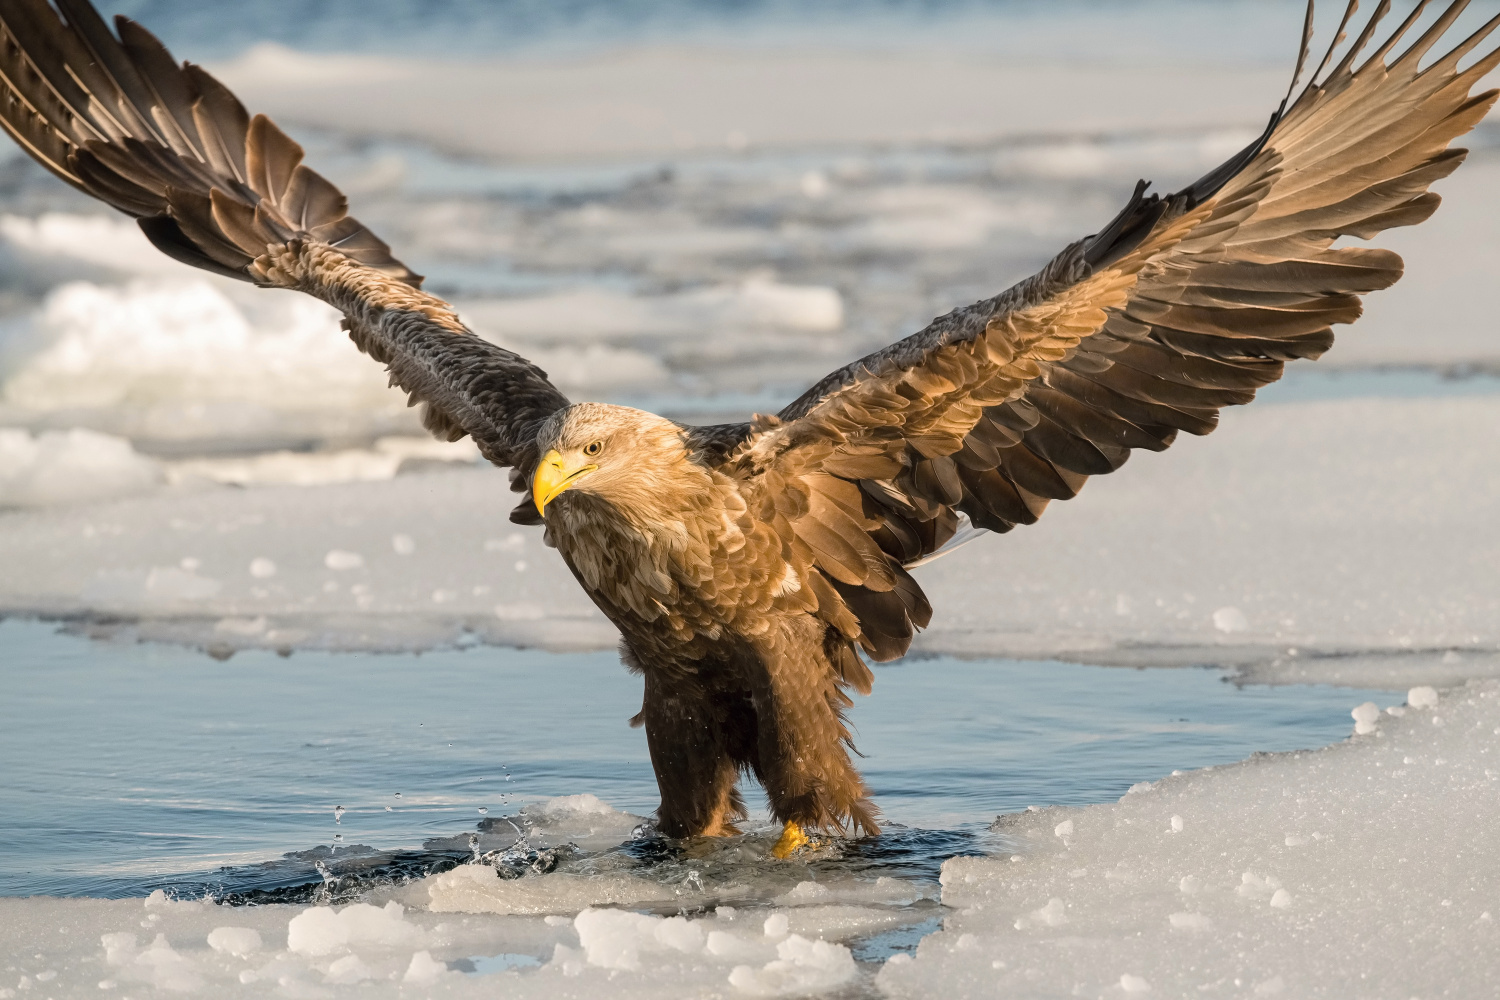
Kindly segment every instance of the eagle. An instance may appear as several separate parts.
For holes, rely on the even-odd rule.
[[[524,496],[509,519],[539,525],[588,595],[621,632],[623,662],[644,679],[640,714],[661,796],[656,828],[668,838],[731,836],[747,815],[737,782],[753,773],[782,832],[772,854],[783,858],[819,834],[878,833],[878,813],[855,766],[844,712],[873,685],[870,664],[900,658],[933,611],[910,570],[973,535],[1034,523],[1051,501],[1075,497],[1089,477],[1117,470],[1135,449],[1166,450],[1178,433],[1209,434],[1222,407],[1247,403],[1292,360],[1317,358],[1333,344],[1332,326],[1357,319],[1362,295],[1394,284],[1404,265],[1392,251],[1340,243],[1427,220],[1440,201],[1428,187],[1458,168],[1467,151],[1449,145],[1483,119],[1498,91],[1470,92],[1500,60],[1492,20],[1456,42],[1448,34],[1468,3],[1420,4],[1391,28],[1385,0],[1360,24],[1350,1],[1327,53],[1308,73],[1313,14],[1309,3],[1291,87],[1259,138],[1193,184],[1163,196],[1139,181],[1123,208],[1098,231],[1067,246],[1033,276],[831,373],[773,416],[695,427],[625,406],[570,401],[527,359],[477,336],[354,216],[338,188],[304,164],[301,146],[194,63],[180,63],[139,23],[117,16],[113,32],[86,0],[6,0],[0,7],[0,122],[21,147],[65,182],[132,216],[155,247],[183,263],[265,287],[302,291],[336,307],[355,346],[385,366],[435,436],[452,441],[468,435]]]

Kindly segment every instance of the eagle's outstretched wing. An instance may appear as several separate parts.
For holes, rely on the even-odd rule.
[[[1390,4],[1383,1],[1346,49],[1342,45],[1356,7],[1350,2],[1333,45],[1306,87],[1257,142],[1194,185],[1168,197],[1145,196],[1143,183],[1107,228],[1068,247],[1039,273],[1000,295],[945,315],[917,334],[833,373],[774,418],[762,418],[731,448],[727,428],[703,430],[707,450],[749,483],[761,483],[762,515],[819,570],[811,581],[823,616],[879,661],[901,655],[932,611],[905,569],[940,550],[953,536],[962,512],[977,528],[1001,531],[1036,521],[1050,500],[1074,497],[1088,477],[1117,470],[1133,449],[1165,450],[1179,431],[1208,434],[1223,406],[1249,402],[1257,389],[1279,378],[1288,359],[1319,357],[1333,343],[1331,324],[1352,322],[1361,312],[1360,294],[1391,286],[1403,271],[1392,251],[1332,246],[1341,237],[1371,238],[1384,229],[1423,222],[1440,202],[1427,187],[1456,169],[1467,152],[1448,145],[1483,118],[1498,92],[1469,93],[1500,60],[1491,36],[1499,17],[1434,59],[1429,57],[1467,4],[1460,0],[1440,12],[1431,26],[1402,49],[1426,2],[1361,62]]]
[[[197,65],[177,63],[155,37],[128,18],[115,18],[118,38],[85,0],[7,0],[0,8],[0,124],[30,154],[66,182],[134,217],[150,241],[171,257],[218,274],[311,293],[345,312],[345,327],[358,347],[389,366],[392,380],[425,406],[423,422],[433,433],[452,441],[469,433],[490,461],[530,472],[537,426],[568,401],[535,365],[472,334],[444,301],[420,291],[421,278],[392,256],[387,245],[347,213],[347,201],[334,185],[302,164],[303,149],[262,115],[250,116],[230,91]]]

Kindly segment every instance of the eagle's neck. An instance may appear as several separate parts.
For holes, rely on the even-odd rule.
[[[564,494],[555,510],[549,505],[547,522],[550,538],[578,577],[618,626],[627,629],[631,622],[697,630],[700,624],[688,619],[712,619],[713,579],[744,545],[745,505],[733,480],[685,458],[670,469],[641,470],[641,489],[625,492]]]

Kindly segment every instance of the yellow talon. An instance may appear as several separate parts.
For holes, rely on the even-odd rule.
[[[777,859],[785,859],[802,847],[812,843],[811,839],[797,822],[787,822],[779,839],[771,851],[771,856]]]

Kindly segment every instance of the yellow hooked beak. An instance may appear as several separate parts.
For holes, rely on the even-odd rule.
[[[533,476],[532,489],[533,500],[539,514],[544,515],[546,505],[589,473],[596,471],[599,466],[592,464],[570,469],[559,452],[554,449],[546,453],[541,460]]]

